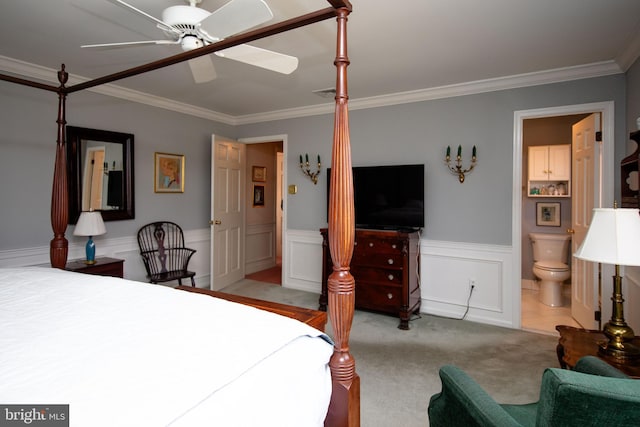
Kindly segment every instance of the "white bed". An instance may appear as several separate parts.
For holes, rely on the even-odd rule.
[[[0,269],[0,347],[0,404],[70,404],[70,426],[296,426],[323,426],[331,394],[331,376],[328,362],[333,350],[331,340],[321,332],[300,322],[250,307],[207,296],[139,282],[73,273],[54,268]]]

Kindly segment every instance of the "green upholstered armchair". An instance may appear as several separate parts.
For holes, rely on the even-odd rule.
[[[443,366],[440,370],[443,391],[431,397],[428,412],[431,427],[450,426],[563,426],[599,426],[640,426],[640,380],[631,379],[602,360],[592,356],[586,356],[580,359],[573,370],[565,370],[557,368],[547,368],[543,374],[539,402],[519,405],[498,404],[472,379],[460,369],[450,365]]]

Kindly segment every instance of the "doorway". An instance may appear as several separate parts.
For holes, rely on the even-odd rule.
[[[571,284],[573,276],[564,282],[561,288],[561,300],[555,300],[556,294],[541,290],[540,280],[533,272],[534,257],[533,252],[534,245],[529,237],[532,232],[538,238],[563,236],[570,239],[569,231],[572,227],[572,203],[577,190],[571,183],[572,158],[571,153],[574,125],[590,114],[578,114],[523,119],[523,151],[522,164],[523,172],[522,185],[524,189],[522,199],[522,267],[521,284],[522,300],[521,320],[523,329],[550,334],[555,334],[555,325],[560,324],[578,327],[582,326],[572,317],[571,306]],[[539,222],[538,210],[544,207],[550,208],[557,217],[553,221]],[[561,262],[565,264],[567,273],[571,267],[570,257],[571,249],[568,241]]]
[[[246,227],[245,238],[246,244],[245,267],[245,278],[273,284],[282,285],[283,281],[283,262],[282,251],[284,236],[285,199],[283,190],[285,171],[285,137],[281,136],[260,138],[242,139],[238,141],[245,143],[247,150],[247,169],[250,174],[254,166],[261,168],[266,171],[264,178],[255,179],[251,173],[247,187],[250,196],[255,192],[256,186],[264,188],[264,204],[256,206],[250,197],[246,209]]]
[[[528,214],[528,210],[523,212],[526,207],[524,202],[526,198],[523,194],[523,156],[525,120],[575,115],[584,115],[595,112],[601,114],[603,140],[601,161],[593,166],[603,173],[596,173],[602,188],[613,188],[614,174],[613,161],[614,143],[614,125],[613,102],[602,102],[604,103],[585,104],[521,111],[515,111],[514,116],[514,133],[513,192],[512,243],[514,260],[513,265],[513,291],[512,295],[513,307],[513,325],[517,328],[522,328],[522,314],[530,308],[524,306],[523,301],[522,280],[523,250],[530,246],[528,235],[523,232],[523,218]],[[611,206],[613,202],[613,192],[601,192],[601,198],[595,205]],[[594,301],[597,297],[597,289],[594,289]],[[582,325],[589,328],[593,325]],[[559,320],[558,324],[564,322]]]

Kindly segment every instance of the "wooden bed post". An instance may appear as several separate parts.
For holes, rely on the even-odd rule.
[[[64,269],[67,260],[68,252],[68,242],[65,236],[68,220],[68,197],[67,176],[65,142],[65,128],[66,122],[65,111],[66,93],[65,84],[68,79],[68,74],[65,70],[65,65],[62,64],[61,69],[58,73],[58,79],[60,83],[58,90],[58,107],[56,152],[54,170],[52,194],[51,207],[51,221],[54,237],[50,243],[50,260],[52,267],[57,268]]]
[[[355,291],[355,281],[350,272],[350,263],[354,248],[355,222],[351,155],[349,133],[348,112],[347,69],[349,62],[347,54],[347,35],[346,26],[350,9],[342,8],[337,11],[337,52],[334,64],[337,69],[334,130],[331,167],[334,172],[331,177],[329,205],[328,237],[334,270],[328,278],[328,309],[334,334],[334,352],[330,361],[333,385],[332,390],[331,405],[325,421],[326,426],[360,426],[360,380],[355,369],[355,361],[349,350],[349,337],[354,313]]]

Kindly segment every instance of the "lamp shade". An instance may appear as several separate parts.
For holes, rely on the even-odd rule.
[[[106,229],[100,211],[86,211],[81,213],[74,230],[73,234],[79,236],[94,236],[101,235],[106,233]]]
[[[640,266],[640,215],[638,209],[609,208],[595,208],[593,212],[592,220],[584,240],[574,255],[575,257],[583,260],[610,264],[632,266]]]

